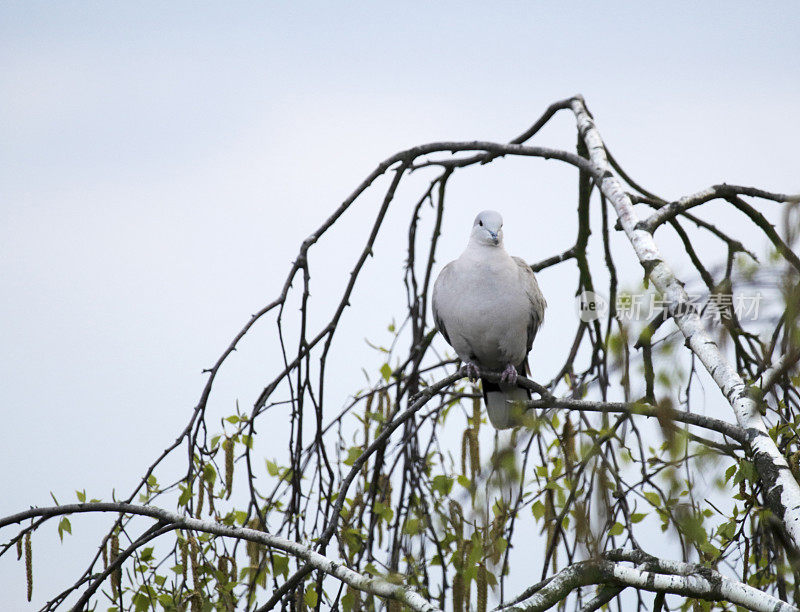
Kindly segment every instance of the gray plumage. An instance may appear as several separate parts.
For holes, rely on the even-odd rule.
[[[517,426],[513,402],[530,398],[530,391],[516,386],[517,375],[528,375],[527,357],[537,332],[543,320],[546,303],[532,270],[523,259],[510,256],[503,247],[502,217],[495,211],[483,211],[476,217],[468,245],[460,257],[443,268],[434,285],[432,303],[433,316],[439,330],[473,375],[487,370],[502,373],[501,383],[491,383],[482,378],[484,398],[491,423],[499,430]]]

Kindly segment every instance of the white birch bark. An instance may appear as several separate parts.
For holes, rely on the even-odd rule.
[[[656,572],[609,561],[602,560],[577,563],[563,570],[537,592],[519,603],[501,610],[530,612],[546,610],[565,598],[569,593],[579,587],[595,584],[611,584],[622,587],[629,587],[654,592],[662,592],[692,597],[712,601],[726,601],[757,612],[797,612],[798,608],[746,584],[729,579],[711,570],[686,574],[672,574]]]
[[[101,502],[93,503],[75,504],[44,508],[34,508],[0,520],[0,527],[19,522],[33,517],[67,515],[65,514],[92,512],[116,512],[151,517],[176,528],[202,532],[256,542],[285,552],[302,559],[315,568],[324,572],[359,590],[384,598],[393,599],[401,602],[417,612],[437,612],[438,608],[429,602],[418,593],[406,586],[394,584],[382,578],[365,576],[350,569],[341,561],[330,559],[297,542],[261,531],[240,527],[228,526],[220,523],[195,519],[152,506],[142,506],[119,502]]]
[[[578,130],[586,145],[592,162],[600,172],[599,187],[614,207],[624,230],[649,278],[668,303],[668,311],[685,337],[689,347],[700,360],[732,407],[738,424],[745,432],[747,444],[764,488],[771,510],[781,520],[796,545],[800,545],[800,486],[793,477],[786,460],[772,440],[743,379],[721,352],[715,342],[706,332],[695,309],[687,307],[689,301],[683,286],[666,263],[645,223],[641,223],[630,199],[620,182],[611,172],[602,139],[581,97],[572,99],[571,107],[576,117]]]

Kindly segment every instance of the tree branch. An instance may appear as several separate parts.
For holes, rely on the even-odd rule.
[[[590,585],[608,585],[616,587],[632,587],[653,592],[662,592],[692,597],[710,601],[725,601],[759,612],[797,612],[798,608],[745,584],[728,578],[710,569],[677,562],[668,562],[670,566],[681,571],[676,573],[663,571],[657,568],[640,569],[604,559],[595,559],[574,564],[559,572],[535,593],[519,603],[497,609],[512,611],[544,611],[564,599],[577,588]]]
[[[566,398],[552,398],[527,401],[526,406],[533,409],[559,408],[592,412],[621,413],[651,417],[666,421],[673,420],[715,431],[743,444],[747,441],[744,432],[739,426],[717,419],[694,413],[649,405],[637,402],[609,402],[578,400]]]
[[[705,330],[698,314],[691,306],[683,285],[665,262],[650,232],[640,223],[630,198],[609,168],[602,139],[582,100],[575,97],[572,104],[579,131],[588,145],[591,161],[603,171],[600,188],[615,208],[623,228],[636,253],[641,265],[668,304],[667,309],[686,339],[686,344],[701,361],[733,408],[738,423],[745,433],[747,446],[763,484],[769,506],[778,518],[782,520],[795,544],[800,543],[800,486],[792,475],[786,460],[769,434],[743,379],[723,355],[714,341]]]
[[[717,184],[691,195],[687,196],[660,208],[649,217],[643,221],[641,227],[650,233],[654,232],[659,226],[689,209],[715,199],[724,198],[729,198],[739,195],[745,195],[780,202],[800,202],[800,194],[790,195],[773,193],[751,187],[723,184]]]
[[[77,513],[106,512],[116,512],[153,518],[167,525],[170,530],[181,529],[208,533],[220,536],[250,541],[278,549],[302,559],[314,568],[332,576],[356,589],[384,598],[402,602],[417,612],[434,612],[438,609],[416,592],[407,587],[393,584],[381,578],[364,576],[346,567],[343,563],[324,556],[296,542],[260,531],[239,527],[234,527],[210,521],[203,521],[151,506],[143,506],[121,502],[97,502],[38,508],[34,508],[0,519],[0,528],[35,517],[51,517]],[[136,542],[143,542],[143,538]]]

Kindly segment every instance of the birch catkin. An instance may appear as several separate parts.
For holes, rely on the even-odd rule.
[[[27,601],[30,602],[32,598],[33,586],[32,561],[32,554],[31,535],[30,531],[25,534],[25,541],[24,545],[25,553],[26,581],[27,579]]]
[[[234,444],[231,439],[227,439],[223,444],[225,455],[225,477],[226,499],[230,498],[232,492],[232,488],[234,472]]]
[[[464,612],[464,583],[460,568],[458,568],[454,577],[452,589],[453,595],[453,612]]]
[[[204,502],[205,487],[203,482],[202,477],[198,477],[198,489],[199,487],[198,496],[198,503],[195,515],[198,519],[201,518]]]
[[[197,591],[199,588],[199,573],[198,550],[198,546],[194,536],[189,536],[190,559],[191,565],[193,586]]]
[[[230,559],[231,564],[230,565],[230,577],[231,581],[235,583],[238,582],[238,576],[237,565],[235,555],[232,555]]]
[[[467,476],[467,456],[469,449],[469,429],[466,429],[463,434],[462,438],[461,453],[461,471],[464,476]]]
[[[185,582],[187,575],[188,551],[188,542],[183,536],[179,541],[181,555],[182,577]]]
[[[477,430],[475,429],[469,429],[469,436],[470,462],[471,477],[474,481],[476,474],[480,474],[480,457]]]
[[[209,510],[208,512],[209,516],[213,516],[215,514],[214,497],[213,485],[211,482],[207,482],[208,497],[209,505]]]
[[[487,608],[487,571],[484,565],[480,564],[477,569],[476,583],[477,589],[477,612],[486,612]]]
[[[112,572],[111,579],[112,590],[114,595],[118,597],[120,593],[121,581],[121,568],[117,568]],[[110,562],[113,563],[117,558],[119,554],[119,538],[117,534],[114,534],[111,539]]]

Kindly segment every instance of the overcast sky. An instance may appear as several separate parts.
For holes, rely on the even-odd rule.
[[[49,503],[51,490],[62,502],[73,501],[75,488],[108,500],[113,488],[126,495],[149,462],[179,433],[199,395],[208,368],[250,315],[275,297],[301,242],[383,158],[412,145],[438,140],[507,140],[524,130],[552,101],[582,92],[610,149],[635,178],[667,198],[678,197],[722,180],[787,192],[800,192],[797,151],[800,140],[800,4],[793,2],[590,2],[216,3],[4,2],[0,4],[0,392],[4,430],[1,515]],[[567,248],[574,236],[575,172],[552,162],[526,160],[470,172],[452,183],[441,259],[458,256],[475,212],[492,207],[505,214],[508,250],[533,261]],[[362,338],[385,340],[385,325],[402,311],[402,236],[385,236],[367,268],[362,315],[346,315],[339,345],[354,355],[337,372],[345,377],[333,406],[364,381],[359,368],[376,366]],[[35,606],[67,586],[80,570],[102,526],[74,518],[75,537],[58,547],[55,524],[34,536]],[[220,379],[219,410],[232,410],[234,399],[250,403],[274,367],[269,357],[272,328],[263,327]],[[575,280],[546,272],[540,281],[555,314],[549,318],[533,355],[534,371],[561,355]],[[353,263],[346,232],[364,231],[375,198],[353,212],[325,261],[319,261],[319,299]],[[7,609],[25,609],[24,568],[9,556],[0,559],[0,590]],[[572,118],[567,114],[540,135],[537,143],[572,149],[575,139]],[[405,223],[415,191],[400,192],[397,223]],[[624,270],[635,280],[640,273],[632,261]]]

